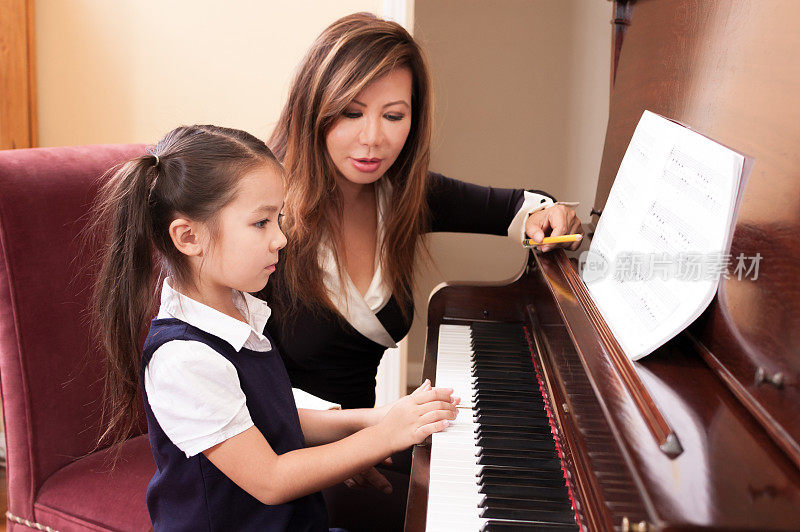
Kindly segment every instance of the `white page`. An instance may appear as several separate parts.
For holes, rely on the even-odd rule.
[[[628,357],[635,361],[658,348],[695,320],[714,298],[720,278],[730,259],[728,252],[738,192],[745,160],[744,156],[684,127],[646,110],[642,116],[623,159],[588,252],[583,258],[582,277],[601,313]]]

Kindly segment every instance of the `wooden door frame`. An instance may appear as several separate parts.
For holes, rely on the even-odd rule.
[[[38,143],[38,129],[36,95],[35,43],[34,18],[34,0],[1,0],[0,5],[0,149],[35,147]]]

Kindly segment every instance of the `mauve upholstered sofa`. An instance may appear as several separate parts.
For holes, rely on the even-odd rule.
[[[112,471],[105,451],[92,453],[99,433],[103,376],[102,356],[89,331],[87,310],[92,272],[86,261],[96,246],[82,248],[78,238],[89,217],[90,208],[104,172],[117,162],[142,153],[145,147],[137,145],[94,146],[28,149],[0,151],[0,373],[6,430],[8,490],[8,529],[101,530],[150,530],[144,497],[147,484],[155,469],[146,434],[134,437],[124,445],[120,461]]]

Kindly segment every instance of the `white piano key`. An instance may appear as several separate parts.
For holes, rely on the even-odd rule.
[[[476,454],[478,450],[475,437],[476,424],[473,420],[472,397],[474,390],[471,374],[472,355],[470,326],[446,324],[440,326],[436,375],[436,385],[455,389],[453,394],[461,398],[458,417],[444,432],[433,434],[432,438],[426,531],[450,531],[454,530],[475,531],[480,530],[486,520],[479,517],[480,510],[478,504],[482,497],[478,492]]]

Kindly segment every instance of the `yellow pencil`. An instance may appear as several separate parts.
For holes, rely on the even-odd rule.
[[[523,240],[523,245],[526,247],[530,247],[549,244],[554,244],[570,242],[574,242],[582,240],[583,235],[579,234],[569,234],[567,235],[558,236],[552,237],[544,237],[543,242],[537,242],[533,239],[529,238]]]

